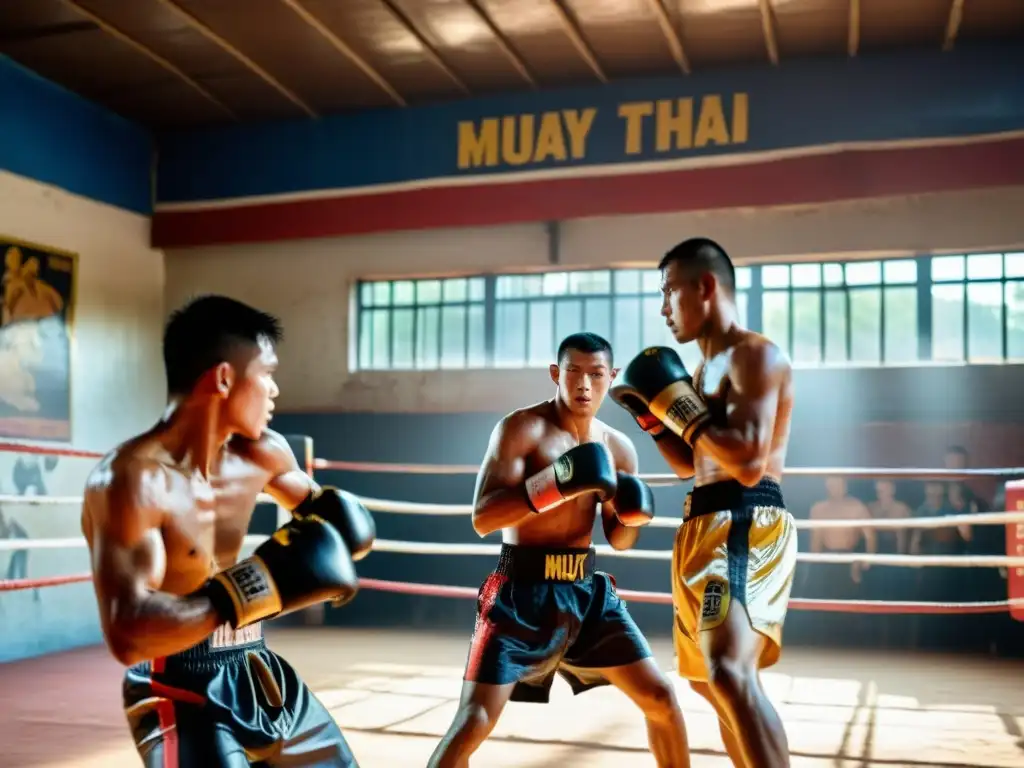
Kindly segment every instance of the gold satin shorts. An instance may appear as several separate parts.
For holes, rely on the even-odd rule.
[[[713,629],[723,623],[733,602],[744,605],[753,628],[765,637],[759,664],[760,668],[771,667],[781,656],[782,634],[796,565],[797,539],[793,518],[785,508],[777,484],[769,480],[753,489],[729,488],[730,495],[740,494],[729,509],[707,511],[691,509],[691,496],[687,496],[687,509],[674,541],[672,561],[672,593],[674,612],[673,636],[679,674],[692,681],[707,681],[707,669],[699,638],[699,632]],[[709,489],[725,484],[715,482]]]

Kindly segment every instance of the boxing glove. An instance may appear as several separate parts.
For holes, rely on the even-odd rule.
[[[617,488],[613,501],[616,517],[621,524],[627,527],[639,527],[647,525],[654,516],[654,501],[653,494],[649,486],[636,475],[619,472],[617,476]]]
[[[622,399],[616,398],[616,392],[612,388],[611,393],[614,400],[621,406],[628,411],[642,430],[657,440],[667,432],[666,427],[653,415],[640,398],[631,396],[625,391],[619,393]]]
[[[365,557],[371,550],[376,535],[375,522],[371,514],[354,495],[331,486],[325,486],[318,491],[313,492],[292,512],[295,519],[302,519],[311,515],[316,515],[331,525],[338,531],[347,547],[353,561],[357,562]]]
[[[524,486],[530,508],[537,513],[545,512],[568,500],[587,493],[597,493],[602,502],[614,495],[616,488],[616,476],[611,456],[606,447],[600,443],[588,442],[575,447],[564,453],[552,464],[526,480]]]
[[[358,578],[342,537],[334,527],[315,515],[291,521],[279,529],[247,558],[220,572],[210,579],[200,592],[209,598],[218,614],[236,630],[261,620],[287,614],[330,599],[337,604],[350,601],[358,591]]]
[[[676,351],[666,347],[649,347],[633,359],[611,387],[610,394],[615,401],[631,413],[646,409],[672,432],[680,437],[692,447],[699,436],[710,423],[710,415],[707,405],[694,388],[691,378]]]

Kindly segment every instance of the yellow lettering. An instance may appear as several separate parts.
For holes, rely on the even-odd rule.
[[[559,556],[555,555],[545,555],[545,580],[556,580],[561,578],[561,562]]]
[[[541,115],[541,119],[536,141],[536,148],[533,158],[533,162],[540,162],[550,158],[565,161],[567,153],[560,115],[556,112],[546,112]]]
[[[627,155],[639,154],[642,150],[643,126],[643,120],[653,114],[654,108],[651,102],[621,103],[618,108],[618,116],[626,120],[626,128],[625,151]]]
[[[725,119],[721,95],[709,95],[702,98],[698,120],[693,143],[695,147],[702,147],[712,142],[721,145],[730,144],[727,124]]]
[[[501,150],[502,160],[507,164],[516,166],[528,163],[533,155],[534,137],[534,116],[529,113],[517,116],[507,116],[502,118],[501,135]]]
[[[748,94],[744,93],[734,93],[733,98],[732,121],[732,132],[731,143],[736,144],[746,143],[748,139],[749,129],[749,103]]]
[[[570,150],[572,158],[578,160],[584,158],[586,153],[586,141],[597,112],[596,108],[587,108],[581,111],[575,110],[563,110],[562,114],[566,131],[569,135],[570,143]]]
[[[488,118],[481,121],[479,131],[473,121],[461,121],[458,125],[458,168],[463,169],[482,166],[494,166],[498,165],[499,131],[499,121],[495,118]]]
[[[690,149],[693,130],[693,101],[690,97],[674,100],[659,100],[656,104],[655,124],[656,128],[656,151],[663,152],[673,149]]]

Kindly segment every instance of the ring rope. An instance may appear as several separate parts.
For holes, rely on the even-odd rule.
[[[788,605],[789,609],[864,614],[978,614],[1003,613],[1024,605],[1024,599],[962,603],[906,601],[839,600],[791,598]],[[410,595],[474,599],[478,593],[478,588],[462,586],[426,584],[367,578],[360,578],[360,588]],[[30,579],[0,580],[0,592],[32,589],[92,581],[91,573],[76,574]],[[646,591],[617,590],[618,595],[624,599],[640,603],[672,605],[671,594]]]
[[[1024,467],[1012,467],[952,470],[947,469],[891,468],[792,467],[785,470],[785,476],[806,477],[838,476],[873,479],[960,480],[980,478],[995,478],[1012,479],[1024,476]],[[459,474],[478,474],[479,465],[372,462],[343,461],[314,458],[311,465],[313,469],[372,473],[429,474],[448,475]],[[0,452],[8,452],[99,459],[105,455],[99,452],[7,442],[0,442]],[[659,484],[683,482],[675,474],[640,474],[646,482]]]
[[[914,518],[877,518],[838,520],[794,520],[795,527],[802,530],[819,529],[870,528],[877,529],[928,529],[961,526],[1005,525],[1012,523],[1024,523],[1024,511],[1007,511]],[[472,505],[451,505],[387,500],[367,497],[359,497],[361,502],[371,511],[390,513],[448,516],[466,516],[472,514]],[[8,494],[0,494],[0,504],[47,505],[82,504],[82,497],[66,496],[23,496]],[[648,525],[654,528],[676,528],[684,522],[680,517],[656,517]],[[260,494],[257,498],[257,503],[277,503],[274,498],[266,494]]]
[[[876,554],[851,552],[833,552],[817,553],[797,552],[797,562],[836,564],[858,564],[907,567],[980,567],[1015,568],[1024,567],[1024,556],[969,556]],[[501,544],[417,542],[383,539],[375,539],[372,551],[394,553],[430,555],[442,555],[497,556],[501,550]],[[22,551],[36,549],[79,549],[87,547],[85,538],[63,538],[59,539],[14,539],[0,540],[0,551]],[[598,545],[594,548],[601,556],[641,560],[672,560],[672,551],[639,549],[616,550],[606,545]],[[244,540],[245,545],[255,546],[270,538],[265,535],[247,535]]]

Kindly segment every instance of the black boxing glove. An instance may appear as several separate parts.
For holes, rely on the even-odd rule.
[[[554,463],[524,481],[524,488],[530,508],[537,513],[545,512],[568,500],[587,493],[597,493],[602,502],[614,495],[616,488],[616,475],[611,456],[607,448],[602,443],[588,442],[575,447],[561,455]]]
[[[617,489],[613,498],[613,502],[617,520],[626,527],[641,527],[647,525],[654,516],[654,498],[650,487],[636,475],[619,472],[617,476]]]
[[[693,386],[692,378],[676,352],[668,347],[649,347],[634,358],[610,388],[610,395],[615,401],[632,413],[646,409],[672,432],[680,437],[692,447],[697,439],[710,423],[711,416],[706,403]]]
[[[279,529],[247,558],[213,576],[198,592],[209,598],[218,614],[236,630],[261,620],[287,614],[330,599],[338,604],[350,601],[358,591],[358,578],[344,542],[336,529],[317,516],[311,516],[291,521]]]
[[[330,486],[323,486],[320,491],[312,492],[292,513],[296,519],[302,519],[311,515],[316,515],[331,525],[338,531],[347,547],[353,561],[357,562],[370,553],[376,535],[375,522],[371,514],[361,502],[352,494]]]

